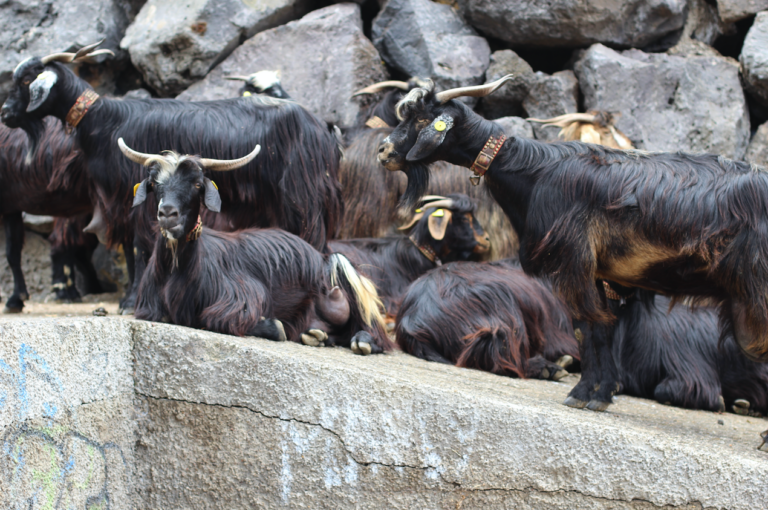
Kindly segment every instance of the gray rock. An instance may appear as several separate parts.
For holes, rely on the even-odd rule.
[[[129,51],[133,64],[143,74],[145,81],[163,96],[174,96],[205,76],[213,67],[225,58],[245,39],[259,32],[285,23],[299,17],[309,10],[310,0],[192,0],[188,2],[177,2],[165,0],[149,0],[126,32],[120,46]]]
[[[125,99],[148,99],[152,97],[150,92],[148,90],[141,88],[135,89],[127,92],[123,97]]]
[[[650,54],[637,50],[629,50],[620,53],[599,44],[591,47],[575,65],[586,109],[616,112],[621,114],[616,127],[631,139],[636,148],[657,151],[711,152],[738,159],[743,156],[749,140],[749,120],[746,103],[738,75],[738,64],[733,59],[717,56]]]
[[[113,0],[58,0],[28,1],[0,2],[0,94],[0,103],[4,102],[10,90],[13,69],[23,60],[32,56],[40,56],[63,51],[75,51],[84,46],[105,38],[101,48],[111,49],[117,53],[117,58],[108,61],[108,66],[117,66],[125,54],[119,51],[119,43],[130,20],[132,4]],[[113,83],[102,84],[98,91],[102,92],[112,87]]]
[[[435,81],[438,90],[481,84],[490,60],[490,49],[486,40],[475,33],[451,7],[426,0],[390,0],[373,21],[372,36],[374,44],[387,64],[409,76],[431,77]]]
[[[28,229],[38,233],[46,235],[51,233],[53,231],[54,223],[54,217],[45,215],[36,215],[23,212],[22,215],[24,226]]]
[[[296,100],[328,122],[346,126],[352,124],[365,101],[350,98],[355,91],[376,82],[387,79],[387,74],[377,51],[363,33],[359,5],[347,3],[331,6],[311,12],[301,19],[258,34],[244,43],[228,58],[213,70],[205,79],[178,96],[181,100],[208,100],[234,97],[243,83],[224,80],[225,75],[248,74],[261,70],[280,70],[282,87]]]
[[[541,72],[536,73],[535,78],[528,95],[523,102],[523,106],[528,116],[533,118],[544,119],[550,118],[568,113],[574,113],[578,111],[578,102],[579,86],[575,75],[571,70],[555,72],[551,76]],[[557,140],[559,128],[553,127],[544,127],[539,124],[533,124],[533,131],[537,139],[548,141]]]
[[[768,167],[768,123],[763,123],[757,130],[749,144],[744,157],[747,162],[765,167]]]
[[[746,90],[762,104],[768,106],[768,11],[757,15],[753,24],[746,36],[740,57]]]
[[[722,21],[727,22],[733,22],[750,16],[764,10],[768,10],[768,0],[717,0],[717,7],[719,15]]]
[[[490,58],[490,65],[486,73],[485,83],[493,82],[509,74],[513,74],[513,80],[507,83],[497,91],[480,101],[480,110],[486,118],[493,119],[522,114],[522,104],[536,78],[530,65],[512,50],[501,50],[493,53]]]
[[[534,138],[534,134],[532,126],[524,118],[513,116],[498,118],[493,121],[500,125],[501,125],[508,137]]]
[[[681,41],[687,38],[702,42],[708,45],[712,45],[719,36],[723,34],[731,32],[736,28],[728,22],[721,20],[718,14],[717,8],[706,0],[689,0],[688,5],[688,15],[680,39]]]
[[[487,35],[504,40],[515,46],[531,45],[535,46],[566,47],[581,46],[597,42],[602,42],[620,46],[642,47],[682,28],[685,21],[686,0],[631,0],[600,2],[577,0],[550,0],[546,2],[534,0],[458,0],[459,9],[470,24]]]

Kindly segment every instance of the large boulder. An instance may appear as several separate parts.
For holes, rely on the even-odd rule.
[[[578,109],[578,100],[579,90],[578,81],[573,71],[567,70],[557,72],[551,75],[540,72],[535,73],[535,79],[529,90],[528,94],[523,102],[523,106],[528,116],[539,119],[547,119],[569,113],[576,113]],[[552,141],[558,139],[559,127],[545,127],[540,124],[533,123],[533,132],[538,140]]]
[[[375,48],[363,34],[360,8],[357,4],[345,3],[331,6],[311,12],[301,19],[258,34],[244,43],[202,81],[192,86],[177,98],[188,100],[208,100],[234,97],[243,83],[224,80],[225,75],[248,74],[261,70],[280,70],[282,87],[296,100],[328,122],[346,126],[353,124],[361,108],[361,100],[350,98],[356,90],[387,78],[387,73]]]
[[[0,2],[0,95],[0,103],[4,102],[12,84],[12,72],[21,61],[32,56],[42,56],[61,51],[74,51],[102,39],[106,39],[101,47],[117,51],[117,59],[109,60],[107,66],[116,66],[121,58],[119,43],[140,1],[100,0],[48,0],[44,1],[22,1]],[[109,90],[110,86],[102,83],[101,77],[95,77],[94,85],[103,85],[98,91]]]
[[[753,24],[746,36],[740,57],[743,75],[747,91],[763,105],[768,106],[768,12],[764,12],[757,15]]]
[[[478,35],[451,7],[426,0],[390,0],[374,20],[372,28],[372,37],[374,44],[387,64],[407,75],[431,77],[435,81],[438,90],[481,84],[490,61],[490,48],[486,40]]]
[[[489,119],[493,119],[510,116],[518,116],[522,114],[522,104],[536,78],[530,65],[513,51],[508,49],[494,52],[490,58],[490,65],[487,70],[485,83],[491,83],[509,74],[513,74],[513,79],[495,92],[481,100],[480,109],[483,115]]]
[[[494,122],[501,126],[508,137],[535,138],[531,124],[523,118],[514,116],[509,116],[495,119]]]
[[[727,23],[737,21],[748,17],[764,10],[768,10],[768,0],[717,0],[717,7],[719,15],[722,21]]]
[[[534,46],[567,47],[582,46],[597,42],[626,47],[642,47],[671,33],[682,28],[685,21],[686,0],[614,0],[600,1],[566,0],[549,0],[545,2],[534,0],[458,0],[459,9],[470,24],[487,35],[503,40],[514,46]]]
[[[245,39],[259,32],[285,23],[301,16],[309,9],[310,0],[195,0],[184,2],[161,0],[149,0],[126,32],[120,46],[129,51],[133,63],[142,73],[146,82],[162,96],[174,96],[205,76],[213,67],[225,58]]]
[[[735,60],[721,56],[692,54],[688,55],[649,54],[638,50],[628,50],[620,53],[597,43],[585,52],[575,67],[583,97],[584,108],[619,113],[618,129],[628,136],[637,148],[656,151],[710,152],[736,159],[743,157],[749,140],[749,120],[746,102],[739,78],[739,66]]]
[[[744,157],[745,161],[768,168],[768,123],[760,125],[749,144]]]

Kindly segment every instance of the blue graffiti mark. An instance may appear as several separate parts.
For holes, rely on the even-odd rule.
[[[58,409],[56,405],[51,403],[47,402],[43,403],[44,412],[44,416],[51,418],[55,417],[56,414]]]
[[[0,390],[0,410],[1,410],[5,407],[7,399],[7,392],[5,391]]]
[[[35,367],[32,365],[28,365],[28,361],[36,361],[42,371],[39,375],[49,384],[59,391],[60,396],[64,394],[63,385],[45,360],[34,351],[31,347],[26,344],[22,344],[19,350],[18,398],[20,402],[19,419],[22,420],[27,417],[29,404],[26,383],[28,370]]]

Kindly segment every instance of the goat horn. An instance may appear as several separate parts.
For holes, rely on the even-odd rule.
[[[249,76],[236,75],[233,75],[229,76],[225,76],[224,78],[225,80],[236,81],[241,81],[248,82],[250,78]]]
[[[75,56],[75,53],[65,52],[59,52],[61,53],[56,53],[40,58],[43,65],[56,61],[67,63],[71,63]]]
[[[88,54],[94,49],[100,45],[105,41],[105,37],[103,39],[97,42],[83,47],[75,54],[75,58],[79,58],[84,56]]]
[[[61,52],[52,54],[41,58],[41,62],[45,65],[51,62],[56,61],[67,63],[70,63],[77,59],[87,57],[91,57],[103,54],[115,55],[109,50],[100,50],[89,55],[90,52],[104,42],[105,38],[100,41],[90,45],[85,46],[75,53],[67,52]]]
[[[423,209],[432,208],[438,209],[443,208],[447,208],[449,209],[453,207],[454,203],[452,199],[443,199],[445,200],[440,200],[428,203],[423,205]]]
[[[424,203],[425,202],[437,200],[444,200],[448,198],[446,197],[434,195],[427,195],[420,198],[419,201],[420,202]]]
[[[121,136],[118,140],[118,145],[121,151],[126,157],[132,161],[142,165],[146,166],[149,159],[153,158],[162,157],[154,154],[147,154],[136,151],[128,147]]]
[[[452,99],[465,96],[472,97],[484,97],[492,93],[508,81],[512,80],[515,75],[509,74],[493,82],[483,85],[463,87],[446,90],[435,94],[435,99],[441,103],[444,103]]]
[[[373,94],[381,91],[387,88],[396,88],[400,89],[404,91],[408,91],[409,87],[408,83],[401,81],[391,80],[376,83],[355,92],[352,97],[365,94]]]
[[[227,171],[239,168],[247,164],[255,158],[259,154],[261,146],[257,144],[251,153],[241,158],[232,160],[219,160],[203,158],[200,160],[203,167],[209,170],[216,171]]]
[[[73,59],[73,62],[81,63],[79,62],[94,63],[96,59],[94,58],[102,55],[106,55],[113,56],[115,55],[113,51],[106,49],[94,51],[83,56],[77,57]]]
[[[569,124],[575,122],[595,122],[595,115],[588,113],[571,113],[548,119],[527,118],[526,121],[533,122],[560,127],[564,127]]]

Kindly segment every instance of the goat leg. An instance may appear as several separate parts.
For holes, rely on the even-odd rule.
[[[7,301],[4,311],[6,313],[20,313],[24,306],[24,300],[30,299],[29,297],[22,270],[21,263],[21,254],[24,242],[24,227],[21,212],[16,212],[4,216],[5,231],[6,239],[6,256],[8,264],[12,272],[14,280],[14,291]]]

